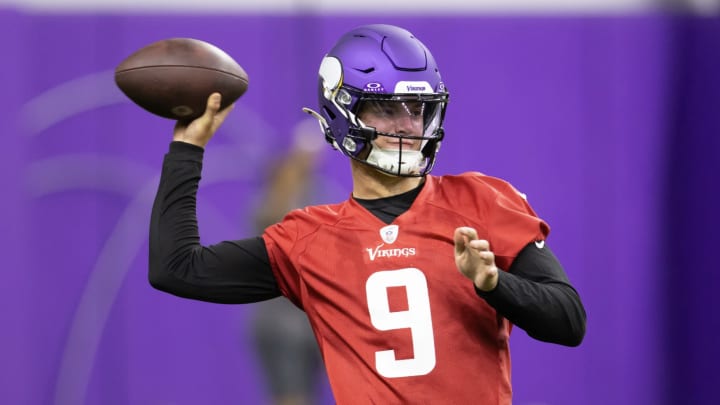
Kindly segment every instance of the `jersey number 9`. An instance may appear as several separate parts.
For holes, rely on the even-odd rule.
[[[369,313],[372,324],[375,328],[381,331],[409,328],[411,332],[414,358],[397,360],[393,349],[377,351],[375,355],[375,361],[376,369],[380,375],[390,378],[416,376],[428,374],[435,368],[436,360],[432,322],[427,284],[424,274],[416,268],[395,269],[373,273],[366,282],[366,290]],[[405,287],[408,303],[407,310],[401,311],[390,311],[388,291],[389,287]]]

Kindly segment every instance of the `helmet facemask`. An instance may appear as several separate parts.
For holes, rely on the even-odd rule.
[[[349,142],[365,146],[356,156],[350,156],[383,172],[396,176],[410,177],[423,176],[432,169],[439,146],[444,134],[441,126],[446,100],[445,95],[394,94],[396,95],[364,95],[355,105],[355,112],[351,114],[351,124],[344,142],[347,149]]]

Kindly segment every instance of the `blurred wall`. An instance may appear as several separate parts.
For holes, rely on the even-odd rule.
[[[0,71],[4,96],[0,100],[6,153],[1,166],[7,175],[2,212],[3,273],[0,398],[4,404],[193,404],[264,403],[256,360],[242,326],[251,308],[191,302],[153,291],[146,281],[147,225],[163,154],[167,150],[173,123],[147,114],[126,100],[111,80],[114,67],[134,50],[157,39],[179,36],[209,40],[232,54],[250,75],[250,88],[208,149],[198,209],[204,243],[250,235],[249,215],[266,161],[287,148],[289,131],[303,117],[299,107],[314,105],[318,61],[339,34],[356,25],[373,22],[394,23],[410,29],[432,49],[452,95],[446,123],[447,136],[435,170],[437,174],[476,170],[508,179],[527,195],[538,213],[552,225],[549,241],[584,300],[588,313],[588,333],[582,347],[572,349],[535,342],[517,328],[512,339],[516,405],[716,403],[719,317],[712,312],[717,281],[712,252],[717,243],[720,107],[720,18],[662,13],[533,15],[505,14],[455,16],[384,14],[243,13],[235,14],[55,12],[11,7],[0,8],[0,27],[6,40]],[[346,160],[334,153],[322,166],[338,200],[350,195]]]

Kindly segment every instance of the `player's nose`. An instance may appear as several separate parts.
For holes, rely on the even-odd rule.
[[[395,126],[395,133],[401,134],[412,135],[420,135],[415,133],[418,126],[414,117],[409,116],[401,116],[397,118],[394,122]]]

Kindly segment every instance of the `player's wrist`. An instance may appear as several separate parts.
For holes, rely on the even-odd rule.
[[[474,283],[475,288],[483,292],[491,292],[496,289],[499,281],[498,272],[496,268],[494,274],[490,275],[488,274],[484,274],[475,278]]]
[[[173,139],[174,142],[179,142],[195,146],[204,149],[209,141],[209,139],[207,140],[198,139],[193,137],[183,136],[174,136]]]
[[[169,150],[168,151],[170,156],[177,156],[190,157],[196,159],[202,160],[204,153],[204,149],[196,145],[190,143],[179,141],[172,141],[169,146]]]

